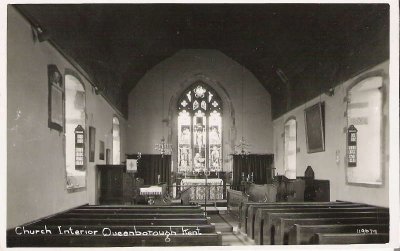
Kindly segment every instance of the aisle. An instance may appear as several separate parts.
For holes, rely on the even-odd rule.
[[[217,233],[218,231],[222,233],[222,245],[225,246],[238,246],[249,245],[253,245],[255,244],[251,241],[245,239],[248,239],[244,237],[238,230],[238,223],[237,219],[233,217],[228,214],[212,214],[207,216],[210,217],[210,222],[215,224],[216,229]]]

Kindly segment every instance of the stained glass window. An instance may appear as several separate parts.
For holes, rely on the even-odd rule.
[[[178,172],[202,172],[206,170],[213,172],[222,171],[222,104],[221,100],[216,92],[208,86],[201,82],[198,82],[186,90],[178,101]]]

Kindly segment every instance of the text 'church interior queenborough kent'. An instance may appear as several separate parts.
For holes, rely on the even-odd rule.
[[[297,245],[387,244],[394,224],[390,209],[389,168],[399,168],[390,165],[389,96],[394,84],[389,81],[390,42],[389,19],[390,5],[386,3],[318,4],[245,3],[193,4],[181,3],[87,4],[8,4],[7,9],[7,156],[6,247],[103,247]]]

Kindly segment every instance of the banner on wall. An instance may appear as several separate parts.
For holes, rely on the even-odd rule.
[[[75,129],[74,131],[75,135],[75,170],[84,170],[84,130],[82,126],[80,125],[78,125]]]
[[[128,159],[127,158],[126,163],[127,172],[137,172],[137,159]]]
[[[350,125],[348,129],[347,136],[347,155],[348,167],[356,167],[357,165],[357,130],[354,125]]]

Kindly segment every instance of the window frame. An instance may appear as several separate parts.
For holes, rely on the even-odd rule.
[[[190,167],[190,171],[195,171],[194,162],[194,144],[193,140],[194,134],[193,127],[193,120],[197,111],[200,111],[204,113],[205,122],[204,123],[206,134],[205,161],[205,169],[210,171],[210,162],[211,158],[210,153],[210,120],[211,114],[215,111],[219,113],[220,119],[220,130],[219,134],[220,138],[220,168],[214,171],[218,172],[223,170],[223,102],[219,94],[209,85],[201,80],[197,80],[192,83],[189,87],[185,88],[178,97],[177,102],[177,115],[176,119],[177,137],[177,172],[180,173],[186,172],[179,166],[179,136],[180,131],[179,124],[180,113],[184,110],[188,113],[190,120],[190,155],[191,155],[189,163],[191,163]],[[195,98],[187,103],[189,104],[182,108],[182,103],[184,100],[188,100],[187,95],[189,92],[194,90],[197,86],[201,86],[208,92],[212,93],[212,97],[207,103],[207,109],[202,110],[200,102],[199,105],[199,109],[193,110],[193,105],[190,109],[186,108],[193,104]],[[215,100],[219,104],[213,108],[209,108]]]
[[[67,184],[67,166],[66,153],[67,149],[66,142],[67,141],[66,128],[67,119],[66,104],[67,100],[66,95],[67,82],[66,79],[68,75],[72,76],[72,77],[76,78],[81,85],[84,91],[85,95],[84,96],[85,105],[84,109],[85,119],[84,131],[85,129],[84,138],[84,142],[85,146],[84,151],[84,162],[85,182],[85,186],[74,188],[69,188],[65,186],[65,188],[69,193],[75,192],[86,191],[88,182],[87,183],[87,178],[88,156],[88,134],[87,111],[87,89],[80,75],[73,70],[68,68],[67,67],[64,71],[63,81],[64,79],[64,100],[63,104],[64,108],[64,128],[63,132],[64,140],[64,154],[65,158],[64,162],[65,178],[65,185]]]
[[[121,139],[120,120],[117,115],[113,115],[112,120],[112,132],[111,130],[112,138],[112,164],[115,165],[120,165],[121,163]],[[118,163],[115,163],[114,154],[114,125],[118,125],[118,134],[119,152],[119,159]],[[118,123],[119,124],[115,124],[114,122],[114,119],[116,119]]]
[[[387,121],[387,117],[385,114],[385,107],[387,104],[387,95],[388,77],[384,70],[375,70],[366,73],[355,79],[346,89],[346,95],[344,99],[346,104],[345,119],[345,126],[346,124],[345,133],[346,137],[345,138],[345,161],[344,165],[346,169],[345,174],[346,180],[346,184],[348,185],[364,187],[370,187],[374,188],[381,187],[385,186],[385,180],[384,169],[386,160],[385,159],[386,148],[385,139],[387,133],[385,129]],[[379,133],[381,138],[380,143],[380,162],[379,167],[380,171],[381,183],[379,184],[365,182],[361,182],[349,181],[348,172],[348,168],[354,168],[352,167],[348,167],[348,154],[347,149],[348,145],[347,138],[347,130],[349,126],[348,122],[349,94],[352,89],[359,84],[364,81],[370,78],[374,78],[375,77],[382,77],[381,94],[381,105],[380,110],[381,114],[380,123],[380,131]]]
[[[283,134],[283,165],[284,171],[283,175],[288,178],[290,178],[286,176],[287,169],[288,170],[286,167],[287,158],[288,156],[286,150],[286,134],[285,127],[287,123],[293,120],[295,123],[296,141],[295,139],[296,144],[295,149],[295,156],[296,154],[295,161],[295,166],[294,170],[295,174],[296,177],[294,178],[295,180],[297,176],[297,150],[298,132],[298,124],[295,116],[289,116],[285,121],[283,125],[284,129]],[[289,170],[290,172],[290,169]]]

